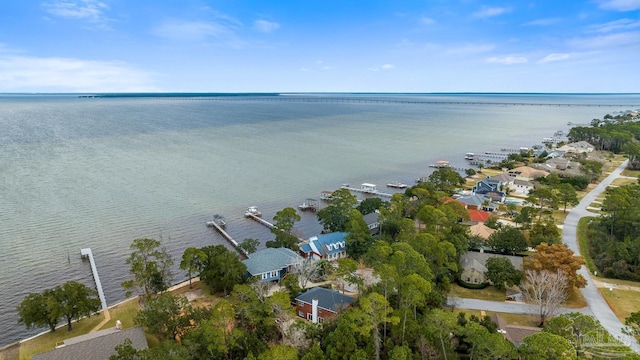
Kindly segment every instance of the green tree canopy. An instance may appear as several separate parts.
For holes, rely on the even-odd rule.
[[[201,278],[206,284],[210,286],[216,291],[223,291],[225,295],[232,290],[235,285],[243,282],[246,271],[246,266],[241,262],[236,253],[231,251],[221,244],[214,246],[208,246],[201,249],[208,255],[201,273]]]
[[[486,264],[487,271],[485,274],[490,281],[499,289],[504,289],[505,285],[510,286],[519,285],[523,276],[523,271],[515,269],[515,268],[509,259],[495,256],[487,259]]]
[[[508,226],[504,226],[491,234],[488,239],[488,244],[492,250],[504,254],[515,254],[526,250],[527,248],[526,238],[521,231],[514,227]]]
[[[130,273],[134,276],[133,280],[124,281],[122,285],[127,291],[127,296],[130,296],[132,290],[136,288],[142,291],[142,295],[150,295],[167,289],[171,283],[172,279],[171,267],[174,262],[171,256],[162,245],[160,241],[148,238],[134,239],[130,247],[133,251],[126,260],[126,264],[130,265]]]

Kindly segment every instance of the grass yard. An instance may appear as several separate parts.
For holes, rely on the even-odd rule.
[[[451,286],[450,296],[461,298],[467,298],[485,300],[500,301],[504,301],[506,296],[506,291],[497,289],[495,286],[489,286],[483,289],[468,289],[460,286],[454,283]]]
[[[600,292],[603,296],[616,316],[624,323],[625,319],[633,312],[640,311],[640,302],[638,302],[638,297],[640,294],[638,291],[617,289],[599,288]]]
[[[20,345],[19,356],[19,360],[30,360],[34,354],[54,349],[57,343],[59,343],[66,339],[86,334],[101,322],[105,317],[101,314],[85,318],[73,323],[71,332],[67,331],[66,325],[55,330],[55,332],[50,332],[25,342]]]

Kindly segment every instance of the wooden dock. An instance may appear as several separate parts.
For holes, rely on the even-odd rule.
[[[246,217],[255,221],[262,225],[267,227],[270,229],[277,229],[279,230],[275,225],[250,212],[245,212],[245,217]],[[299,238],[298,237],[298,241],[302,243],[306,241],[305,239]]]
[[[213,221],[209,222],[207,222],[207,226],[212,227],[218,231],[236,250],[244,256],[249,257],[249,253],[245,250],[239,247],[239,243],[228,234],[217,222]]]
[[[103,310],[107,310],[107,305],[105,296],[102,287],[99,277],[96,265],[90,248],[81,249],[81,256],[84,258],[88,258],[89,260],[93,275],[97,290],[101,304]]]

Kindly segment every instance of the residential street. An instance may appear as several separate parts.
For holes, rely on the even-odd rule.
[[[578,271],[587,281],[587,286],[580,290],[589,306],[581,309],[561,309],[560,313],[576,311],[595,316],[608,332],[631,348],[635,353],[640,353],[640,345],[630,336],[623,334],[621,330],[624,326],[615,315],[599,292],[586,267],[585,265]],[[576,255],[580,255],[576,233],[578,223],[581,218],[587,216],[596,216],[597,214],[588,211],[587,207],[617,178],[626,167],[628,160],[626,160],[582,199],[578,205],[569,212],[563,226],[563,241]],[[469,299],[455,299],[455,307],[463,309],[470,309],[521,314],[534,314],[536,309],[531,306],[523,303],[492,301]]]

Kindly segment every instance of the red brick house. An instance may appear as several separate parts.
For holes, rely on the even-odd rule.
[[[315,287],[300,294],[295,298],[296,302],[296,311],[298,316],[316,323],[321,323],[325,320],[335,317],[339,312],[347,308],[355,300],[351,297],[343,294],[337,291],[319,287]]]

